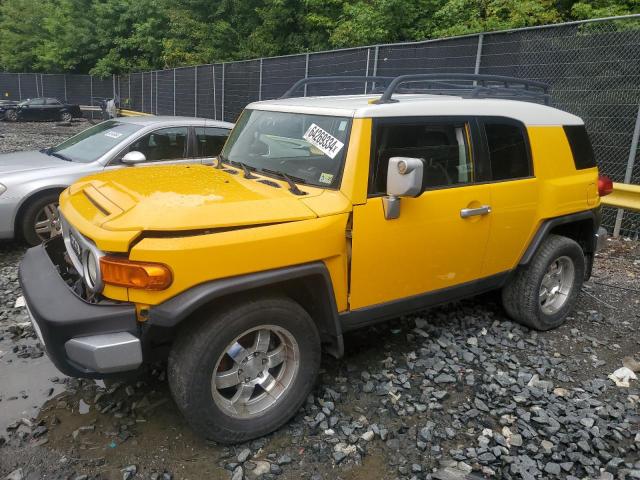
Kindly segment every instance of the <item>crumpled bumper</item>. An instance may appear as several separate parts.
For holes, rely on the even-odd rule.
[[[45,244],[29,249],[20,264],[19,279],[34,328],[52,361],[60,371],[70,376],[100,378],[114,374],[138,369],[143,361],[142,347],[134,304],[89,303],[77,296],[62,278],[47,249],[65,249],[60,237]]]

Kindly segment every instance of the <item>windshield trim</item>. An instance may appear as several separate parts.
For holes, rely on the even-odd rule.
[[[345,134],[344,153],[334,185],[320,185],[313,182],[304,181],[307,183],[296,182],[293,175],[294,181],[297,185],[317,189],[325,190],[340,191],[342,187],[342,182],[348,157],[353,123],[354,119],[352,115],[343,115],[322,113],[318,113],[317,109],[312,112],[304,112],[292,110],[285,110],[265,108],[250,108],[248,107],[243,110],[242,115],[248,112],[254,111],[269,112],[286,113],[319,116],[324,117],[345,118],[349,120]],[[224,158],[223,162],[234,168],[238,168],[242,171],[241,167],[234,166],[228,156],[224,154],[230,139],[239,123],[238,118],[225,143],[224,147],[219,156]],[[255,173],[279,180],[283,180],[278,176],[269,172],[264,172],[258,168]]]

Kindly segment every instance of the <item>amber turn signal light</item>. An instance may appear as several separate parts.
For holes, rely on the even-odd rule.
[[[170,270],[165,265],[153,263],[136,262],[116,257],[104,256],[100,258],[100,266],[103,282],[106,284],[131,288],[151,290],[163,290],[169,287],[172,282],[172,275]]]

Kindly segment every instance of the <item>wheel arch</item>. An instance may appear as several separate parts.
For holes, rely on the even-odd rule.
[[[587,263],[587,267],[585,273],[586,278],[590,277],[593,260],[593,255],[596,250],[596,233],[600,225],[601,217],[600,209],[590,210],[548,219],[541,224],[519,262],[518,266],[525,266],[529,264],[540,247],[547,237],[551,234],[560,235],[571,239],[577,242],[583,250]]]
[[[25,211],[31,203],[37,200],[43,196],[52,193],[56,193],[60,194],[69,186],[65,185],[56,185],[50,186],[43,187],[30,193],[28,196],[24,197],[16,209],[13,221],[14,229],[14,236],[21,235],[21,227],[20,223]]]
[[[213,281],[198,285],[162,303],[149,309],[149,317],[146,323],[147,327],[157,330],[162,338],[172,337],[175,330],[203,309],[215,307],[219,302],[240,299],[245,296],[276,293],[291,298],[300,304],[312,318],[318,329],[325,351],[339,359],[344,353],[343,339],[331,280],[326,266],[321,262],[311,263]]]

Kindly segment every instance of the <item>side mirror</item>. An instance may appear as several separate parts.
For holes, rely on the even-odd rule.
[[[420,194],[422,187],[422,183],[424,167],[424,159],[405,157],[393,157],[389,160],[387,176],[387,196],[383,198],[383,204],[386,219],[395,219],[399,217],[400,211],[400,197],[414,197]]]
[[[126,154],[121,160],[121,162],[127,165],[133,165],[147,161],[146,160],[146,156],[142,153],[138,151],[131,151]]]

